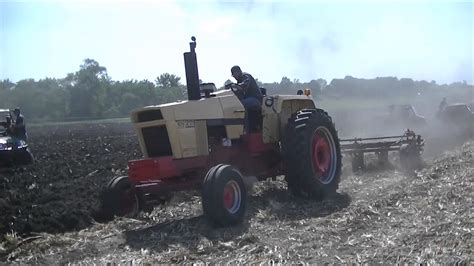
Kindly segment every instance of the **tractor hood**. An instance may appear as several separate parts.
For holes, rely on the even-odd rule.
[[[174,102],[155,106],[149,106],[136,110],[131,115],[132,123],[143,123],[162,120],[163,121],[178,121],[201,120],[232,119],[243,119],[244,115],[244,108],[236,96],[229,90],[223,90],[215,93],[216,97],[204,98],[198,100]]]
[[[208,140],[208,128],[216,127],[220,130],[225,130],[227,138],[234,139],[238,139],[243,133],[243,129],[245,110],[238,98],[229,90],[227,91],[219,91],[210,97],[197,100],[184,101],[145,107],[134,111],[131,115],[131,119],[138,135],[140,146],[145,157],[149,157],[172,156],[177,159],[191,157],[201,155],[207,155],[209,151]]]

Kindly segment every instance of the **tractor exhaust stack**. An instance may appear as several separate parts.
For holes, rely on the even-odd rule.
[[[190,52],[185,52],[184,55],[185,66],[186,78],[186,82],[188,97],[189,100],[199,100],[201,97],[200,87],[196,53],[195,54],[196,43],[196,39],[193,35],[191,38],[192,42],[189,43],[190,47]]]

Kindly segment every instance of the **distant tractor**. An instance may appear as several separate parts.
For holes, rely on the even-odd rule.
[[[331,118],[324,110],[317,108],[308,90],[302,95],[265,95],[260,109],[248,111],[249,131],[244,133],[244,117],[246,111],[236,95],[239,88],[236,84],[226,85],[226,89],[217,91],[213,83],[200,84],[195,50],[196,42],[193,36],[189,52],[184,53],[188,97],[188,101],[177,102],[141,108],[132,112],[131,116],[144,158],[128,161],[128,176],[115,177],[109,183],[102,196],[102,210],[108,217],[134,215],[141,210],[145,210],[167,199],[172,192],[190,189],[201,189],[203,213],[212,224],[219,226],[234,225],[240,223],[243,219],[247,203],[247,189],[245,182],[249,176],[258,180],[284,175],[290,191],[296,195],[309,198],[321,199],[336,192],[340,181],[341,167],[341,154],[338,136]]]
[[[438,118],[442,121],[444,125],[448,126],[452,130],[450,131],[456,130],[458,134],[470,137],[474,137],[474,112],[468,104],[461,103],[452,104],[448,105],[441,110],[440,111]]]
[[[427,123],[425,117],[418,114],[415,108],[411,105],[407,104],[401,105],[389,105],[389,114],[385,122],[392,125],[400,125],[406,128],[419,128],[425,126]]]
[[[0,109],[0,167],[8,167],[16,165],[21,165],[28,164],[33,162],[33,156],[29,148],[27,141],[18,137],[13,130],[12,125],[14,122],[13,118],[12,113],[9,109]]]

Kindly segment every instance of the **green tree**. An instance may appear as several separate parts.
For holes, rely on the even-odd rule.
[[[85,59],[83,64],[80,67],[79,71],[72,75],[67,75],[70,82],[69,89],[70,94],[69,105],[69,115],[75,117],[95,117],[100,116],[103,109],[103,100],[107,84],[111,84],[105,67],[100,66],[98,62],[92,59]]]
[[[122,95],[122,102],[120,106],[120,112],[123,114],[128,113],[132,110],[141,106],[142,105],[141,102],[140,98],[136,95],[129,92],[128,92]]]
[[[3,91],[11,89],[15,86],[15,83],[11,82],[9,79],[5,79],[0,81],[0,92]]]
[[[157,86],[165,88],[176,87],[177,87],[182,84],[180,84],[180,80],[181,78],[173,74],[165,73],[163,73],[156,78],[155,82]]]

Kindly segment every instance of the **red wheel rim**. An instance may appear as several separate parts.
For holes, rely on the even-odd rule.
[[[330,159],[331,153],[329,145],[326,139],[318,134],[313,137],[313,149],[312,151],[313,165],[315,172],[320,174],[324,174],[328,171],[330,164]]]
[[[312,139],[311,152],[312,160],[312,164],[314,172],[321,182],[326,184],[332,181],[335,173],[335,169],[334,165],[336,161],[335,149],[335,145],[331,135],[327,128],[323,127],[320,127],[314,131]]]
[[[223,204],[225,209],[230,213],[235,213],[240,209],[241,199],[241,193],[239,185],[237,182],[232,180],[232,181],[227,182],[227,183],[224,188],[223,195]]]

